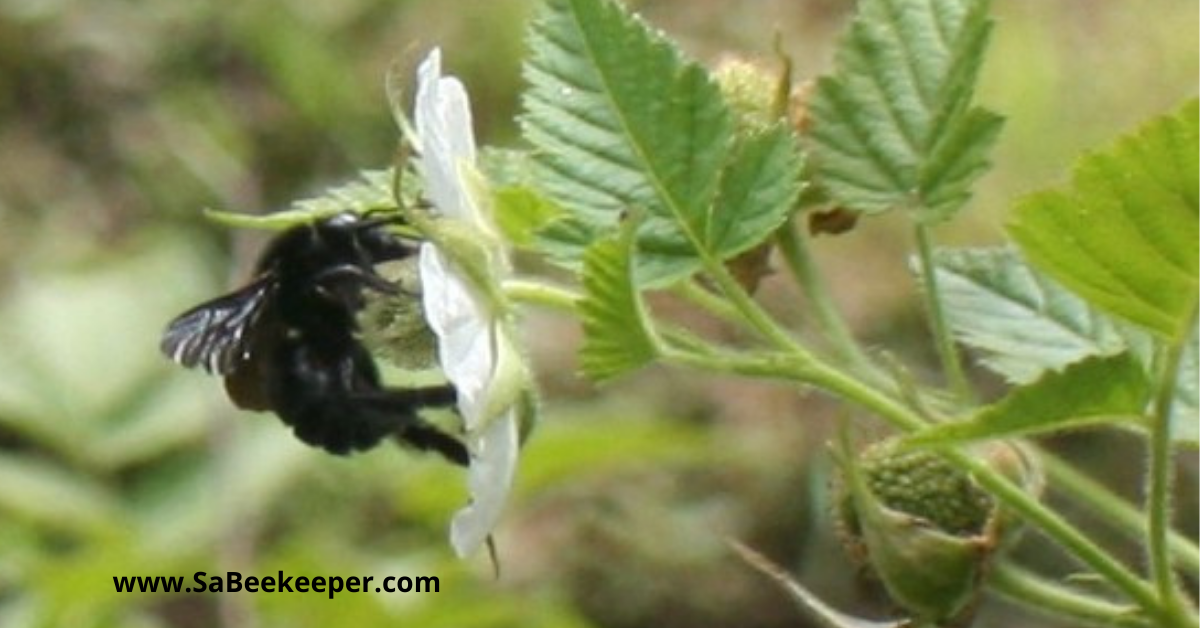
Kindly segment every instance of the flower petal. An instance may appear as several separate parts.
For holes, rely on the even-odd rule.
[[[480,300],[444,253],[431,243],[423,243],[420,250],[419,268],[422,279],[422,300],[427,321],[437,337],[439,360],[447,378],[458,389],[458,408],[465,421],[468,432],[478,428],[482,422],[483,405],[496,365],[496,354],[493,327]]]
[[[480,221],[479,211],[459,175],[460,162],[473,166],[475,159],[475,146],[469,100],[463,84],[456,77],[442,77],[440,49],[435,48],[420,65],[414,115],[416,131],[421,143],[420,154],[417,164],[426,185],[426,191],[436,210],[445,216],[476,223]]]
[[[438,339],[439,362],[448,379],[458,390],[458,408],[465,424],[465,441],[471,453],[468,475],[471,502],[454,516],[451,526],[451,543],[457,553],[465,558],[488,539],[501,514],[513,480],[519,451],[520,427],[521,391],[528,386],[525,369],[497,312],[502,310],[489,297],[508,267],[502,244],[491,233],[486,197],[480,193],[480,178],[474,170],[475,148],[468,97],[461,81],[441,75],[440,50],[434,49],[419,67],[414,117],[419,150],[416,166],[425,183],[425,192],[433,206],[430,216],[434,219],[426,232],[431,241],[421,245],[419,261],[425,317]]]
[[[472,458],[468,476],[469,490],[472,497],[471,503],[457,512],[451,523],[451,543],[458,555],[464,557],[471,555],[486,541],[499,519],[508,496],[515,473],[519,446],[519,432],[515,409],[511,409],[488,425],[472,444]]]

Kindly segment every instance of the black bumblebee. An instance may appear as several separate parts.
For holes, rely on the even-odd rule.
[[[385,228],[399,218],[344,213],[284,231],[269,244],[257,264],[255,278],[248,285],[184,312],[170,323],[161,340],[161,351],[173,360],[189,368],[197,366],[224,377],[227,393],[236,406],[250,410],[275,412],[302,441],[339,455],[369,449],[390,435],[419,449],[435,451],[461,466],[468,464],[468,452],[461,442],[418,417],[420,408],[452,406],[457,394],[451,385],[406,389],[387,388],[382,386],[374,361],[357,336],[356,314],[365,306],[364,290],[396,295],[401,289],[378,274],[375,265],[412,256],[417,248]]]

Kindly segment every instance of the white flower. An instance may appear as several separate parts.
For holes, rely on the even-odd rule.
[[[420,151],[416,163],[435,217],[426,230],[431,241],[421,245],[419,262],[425,315],[438,340],[439,361],[449,381],[458,389],[458,409],[464,421],[467,445],[472,454],[468,476],[471,503],[456,513],[450,526],[451,543],[459,556],[471,555],[487,539],[499,519],[514,477],[519,447],[519,424],[527,380],[511,339],[511,329],[496,298],[498,281],[509,271],[506,257],[477,193],[474,140],[467,92],[458,78],[441,76],[440,50],[434,49],[419,66],[415,108],[415,130]]]

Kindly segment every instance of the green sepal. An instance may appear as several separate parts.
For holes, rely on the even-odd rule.
[[[537,402],[532,395],[533,381],[523,353],[513,342],[514,327],[505,321],[497,321],[495,332],[497,358],[492,378],[484,394],[485,401],[481,413],[481,424],[472,428],[480,433],[495,419],[511,408],[515,408],[523,438],[536,422]]]
[[[506,257],[504,243],[485,220],[471,221],[437,215],[425,208],[413,207],[406,210],[405,217],[420,235],[436,245],[465,276],[475,292],[484,298],[490,314],[497,317],[506,316],[510,310],[507,299],[498,283],[498,277],[508,273],[509,263]],[[481,216],[491,216],[491,196],[485,180],[475,169],[460,165],[460,173]]]
[[[324,219],[345,212],[363,213],[397,211],[397,202],[393,190],[393,169],[362,170],[356,178],[348,182],[330,187],[316,196],[293,202],[289,209],[262,215],[238,213],[208,208],[204,209],[205,217],[220,224],[236,228],[246,228],[278,231]]]

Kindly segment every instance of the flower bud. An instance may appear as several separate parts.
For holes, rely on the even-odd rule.
[[[739,132],[754,131],[764,129],[779,120],[782,112],[778,111],[776,95],[779,89],[780,77],[751,62],[736,58],[726,58],[719,63],[713,74],[723,96],[735,114]]]
[[[746,137],[765,130],[781,120],[786,112],[786,103],[781,102],[781,89],[785,94],[789,80],[787,67],[780,72],[772,72],[757,64],[735,57],[729,57],[719,62],[713,74],[726,101],[735,115],[736,129],[739,137]],[[748,292],[752,294],[756,291],[762,279],[773,273],[770,260],[773,249],[773,240],[768,240],[730,260],[726,265],[739,284]]]

